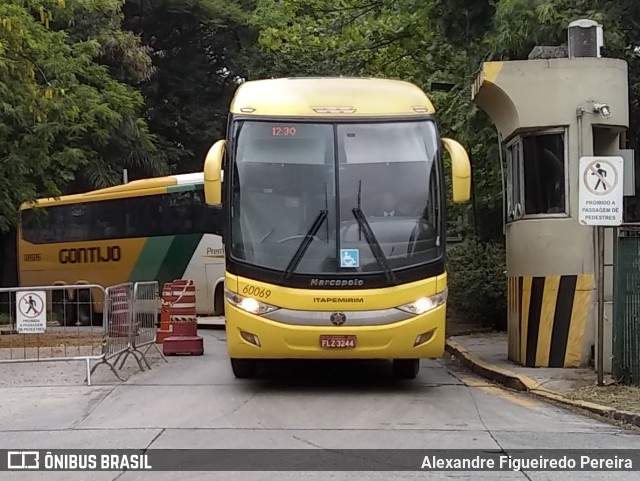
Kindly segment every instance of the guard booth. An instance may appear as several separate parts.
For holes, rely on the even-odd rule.
[[[579,159],[591,156],[622,156],[624,169],[632,168],[633,157],[631,152],[623,148],[628,122],[628,78],[626,61],[600,57],[602,38],[601,26],[589,21],[580,21],[570,26],[569,53],[546,47],[534,49],[529,60],[485,62],[472,88],[472,98],[477,105],[486,112],[496,126],[503,148],[502,162],[505,173],[505,209],[506,260],[508,283],[508,356],[511,361],[527,367],[587,367],[596,356],[596,265],[597,245],[596,228],[580,223],[579,189],[602,189],[601,179],[611,188],[614,177],[623,178],[622,173],[611,173],[608,166],[591,164],[588,169],[595,174],[587,177]],[[605,256],[605,303],[604,371],[611,371],[611,331],[613,284],[613,229],[607,229]],[[588,49],[589,30],[595,30],[592,49]],[[634,195],[629,188],[625,194]],[[599,212],[596,205],[593,216]]]

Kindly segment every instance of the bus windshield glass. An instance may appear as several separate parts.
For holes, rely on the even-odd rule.
[[[441,225],[442,179],[436,125],[430,120],[404,121],[319,123],[259,121],[237,121],[234,126],[234,149],[231,166],[231,255],[241,262],[286,273],[316,274],[383,273],[390,276],[397,270],[421,265],[442,258]]]

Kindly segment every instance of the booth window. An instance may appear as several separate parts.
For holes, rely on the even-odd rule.
[[[567,211],[566,194],[566,157],[565,134],[564,130],[553,130],[519,135],[507,145],[507,220],[515,220],[522,217],[532,216],[541,217],[566,216]]]
[[[510,143],[507,148],[507,166],[506,170],[507,174],[507,221],[514,220],[520,218],[522,214],[521,197],[521,185],[520,181],[521,173],[521,142],[518,141]]]

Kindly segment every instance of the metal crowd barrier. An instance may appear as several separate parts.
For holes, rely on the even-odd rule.
[[[157,281],[146,281],[134,283],[126,283],[109,287],[106,291],[108,319],[105,329],[104,357],[91,369],[90,374],[101,364],[107,364],[118,378],[122,380],[116,369],[116,365],[120,362],[119,370],[123,367],[129,355],[133,355],[141,371],[145,371],[142,361],[150,368],[146,355],[150,347],[154,346],[164,361],[168,362],[158,347],[155,343],[156,325],[160,310],[161,299],[159,293],[159,285]],[[145,351],[141,351],[141,347],[148,347]]]
[[[137,352],[141,352],[142,357],[147,365],[149,365],[145,357],[146,352],[153,346],[163,359],[168,362],[164,356],[162,351],[155,342],[162,301],[159,289],[159,283],[156,281],[147,281],[145,282],[137,282],[134,287],[133,324],[132,349]],[[143,347],[147,347],[144,352],[138,350]]]
[[[120,369],[122,368],[129,355],[133,355],[142,371],[143,369],[141,361],[143,360],[149,370],[150,365],[145,355],[151,347],[155,348],[165,362],[168,362],[155,342],[158,318],[161,307],[161,300],[159,290],[159,283],[156,281],[136,282],[133,287],[133,297],[131,313],[130,335],[128,347],[118,358],[121,358]],[[141,349],[145,347],[144,353]]]
[[[116,368],[119,361],[121,370],[128,355],[133,355],[141,371],[145,371],[141,360],[151,369],[145,353],[154,345],[163,360],[167,361],[155,342],[157,320],[160,308],[160,300],[157,281],[127,283],[106,287],[95,284],[0,288],[0,364],[11,363],[63,361],[84,361],[86,368],[86,383],[91,386],[91,376],[99,365],[107,364],[118,379],[123,381]]]
[[[99,361],[93,367],[89,372],[87,379],[88,384],[90,384],[90,376],[101,364],[107,364],[118,379],[123,380],[118,373],[116,369],[116,365],[120,356],[128,351],[130,344],[130,337],[131,315],[133,300],[133,283],[123,283],[106,288],[105,293],[105,317],[108,321],[104,324],[103,341],[103,355]],[[139,364],[140,369],[143,370],[142,366]],[[113,363],[112,358],[116,358]]]
[[[103,341],[106,291],[103,286],[92,284],[80,285],[70,285],[0,288],[0,364],[11,363],[57,361],[84,361],[86,365],[87,379],[90,385],[90,369],[91,361],[101,361],[104,357]]]

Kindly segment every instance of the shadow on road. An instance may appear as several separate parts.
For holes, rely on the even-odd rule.
[[[423,393],[439,385],[434,383],[429,384],[428,370],[423,361],[422,370],[414,380],[399,380],[394,377],[391,361],[375,360],[290,360],[282,361],[270,360],[262,363],[259,375],[256,379],[244,381],[255,387],[260,387],[263,391],[286,392],[290,391],[300,392],[337,391],[346,393],[353,392],[377,392],[402,393],[419,392]]]

